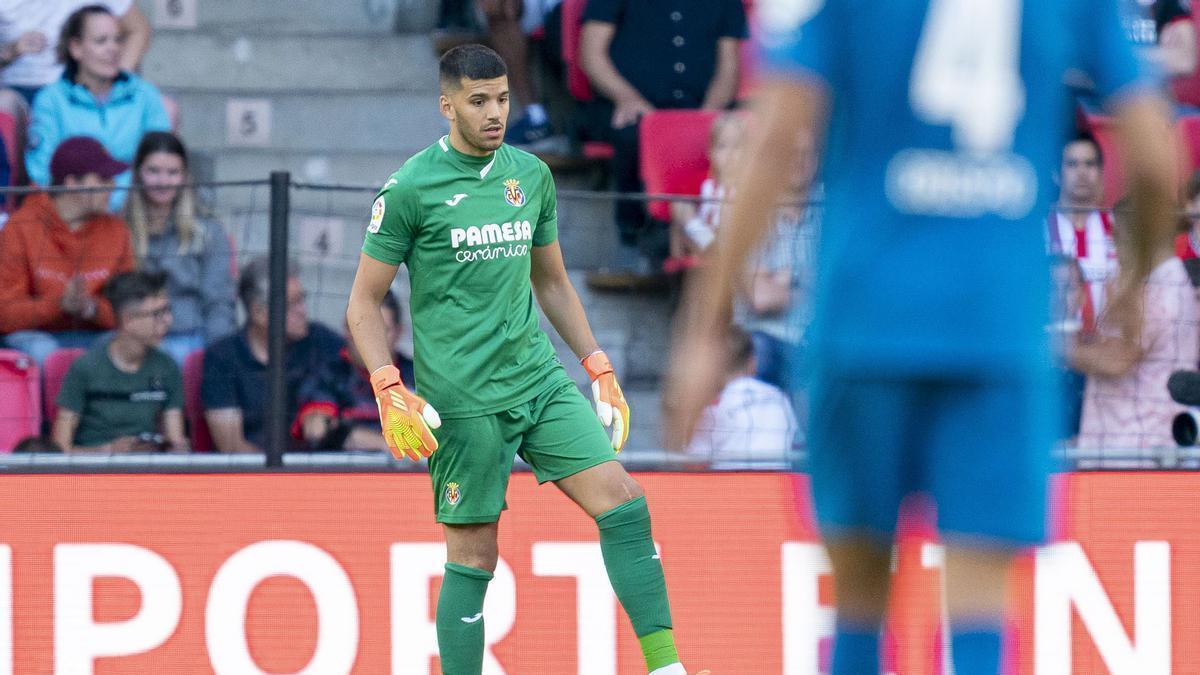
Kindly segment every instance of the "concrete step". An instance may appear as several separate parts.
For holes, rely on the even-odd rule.
[[[203,29],[230,32],[254,30],[276,34],[302,32],[327,33],[347,32],[364,33],[386,33],[395,30],[406,32],[425,32],[436,24],[440,3],[436,0],[290,0],[284,2],[277,0],[138,0],[138,4],[158,31]]]
[[[177,89],[166,92],[181,106],[181,134],[188,140],[190,148],[200,151],[219,151],[249,142],[263,143],[268,147],[285,147],[292,152],[326,152],[401,153],[412,148],[419,139],[435,139],[447,132],[448,124],[438,112],[436,94],[405,91],[338,92],[326,94],[273,92],[267,97],[247,96],[246,92],[215,92]],[[244,114],[253,114],[252,125],[267,124],[269,131],[263,136],[247,139],[243,132]],[[264,120],[259,108],[251,109],[257,100],[265,100],[269,110]]]
[[[277,92],[290,93],[351,91],[414,92],[433,93],[437,91],[437,65],[429,35],[285,35],[196,31],[157,33],[143,64],[143,76],[166,90],[212,90],[226,92],[251,92],[260,96]]]

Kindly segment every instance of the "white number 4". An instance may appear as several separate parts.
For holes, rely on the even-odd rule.
[[[1019,70],[1021,0],[930,0],[928,12],[914,61],[910,85],[910,103],[917,116],[928,123],[951,126],[956,146],[962,150],[990,154],[1011,148],[1016,127],[1024,113],[1025,93]]]

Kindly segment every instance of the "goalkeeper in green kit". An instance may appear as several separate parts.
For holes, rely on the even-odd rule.
[[[651,537],[650,517],[642,489],[615,459],[629,432],[629,411],[608,359],[596,342],[565,269],[557,237],[556,190],[548,167],[534,156],[503,144],[510,99],[505,64],[495,52],[477,44],[450,49],[440,60],[440,111],[450,122],[450,133],[408,160],[384,185],[374,203],[347,313],[351,335],[371,374],[385,437],[395,457],[429,458],[437,521],[443,524],[448,559],[437,605],[436,628],[443,672],[447,675],[480,674],[484,647],[483,601],[497,561],[497,528],[514,455],[521,454],[540,483],[552,481],[597,522],[603,558],[613,590],[630,618],[651,675],[686,675],[676,653],[663,569]],[[379,306],[402,262],[410,272],[417,395],[401,381],[386,340]],[[534,294],[553,326],[576,354],[592,380],[594,411],[564,370],[539,323]]]

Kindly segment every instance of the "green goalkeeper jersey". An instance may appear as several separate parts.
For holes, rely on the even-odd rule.
[[[552,244],[557,238],[556,190],[548,167],[535,156],[504,144],[488,157],[475,157],[458,152],[445,137],[412,157],[388,179],[375,200],[362,252],[389,265],[407,264],[410,276],[416,389],[445,418],[485,415],[514,407],[567,378],[545,333],[540,329],[530,281],[531,247]]]

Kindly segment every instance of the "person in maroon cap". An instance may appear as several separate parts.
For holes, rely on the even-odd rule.
[[[29,196],[0,232],[0,330],[8,347],[26,352],[40,365],[53,350],[65,347],[88,347],[100,333],[114,326],[113,309],[101,295],[101,289],[111,276],[134,269],[129,229],[121,219],[106,212],[114,177],[128,169],[128,165],[113,158],[96,139],[79,136],[61,142],[50,162],[52,190]]]

